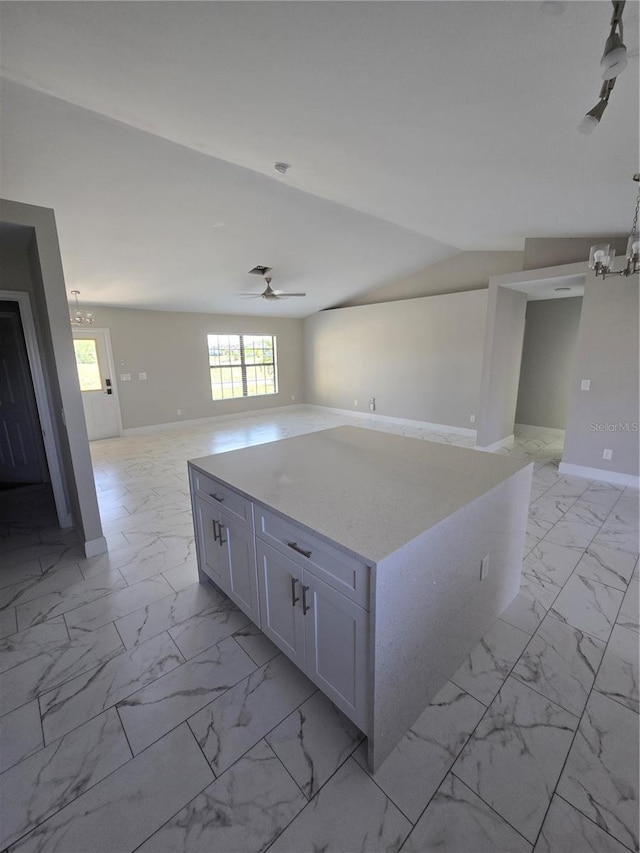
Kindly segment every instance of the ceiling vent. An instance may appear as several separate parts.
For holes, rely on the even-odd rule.
[[[272,268],[265,266],[257,265],[249,271],[250,274],[254,274],[263,276],[271,272]]]

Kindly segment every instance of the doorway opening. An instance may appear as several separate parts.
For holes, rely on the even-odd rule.
[[[73,328],[73,339],[75,355],[89,441],[117,437],[122,435],[122,423],[109,330],[96,328]]]

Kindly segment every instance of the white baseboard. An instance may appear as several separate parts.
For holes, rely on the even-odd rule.
[[[307,408],[306,404],[287,404],[289,405],[278,406],[228,414],[215,415],[194,419],[182,419],[178,421],[156,424],[133,428],[127,428],[123,430],[123,437],[159,432],[167,430],[203,425],[207,423],[213,423],[217,422],[237,419],[245,417],[253,417],[285,411],[297,410]]]
[[[86,541],[84,545],[85,554],[87,558],[94,557],[108,552],[107,542],[104,536],[92,540]]]
[[[634,488],[640,488],[640,477],[633,475],[602,469],[577,465],[570,463],[561,462],[559,466],[559,473],[576,476],[591,480],[597,480]]]
[[[386,415],[375,412],[354,410],[311,404],[305,404],[303,408],[311,409],[356,417],[365,420],[378,419],[397,424],[427,429],[438,432],[455,434],[470,437],[476,437],[476,430],[449,425],[429,422]]]
[[[547,434],[561,438],[564,438],[566,430],[562,429],[515,423],[514,426],[514,431],[523,435],[532,435],[537,436],[542,433]]]
[[[512,434],[491,444],[485,446],[477,445],[475,449],[487,452],[492,452],[504,448],[513,448],[515,439],[514,434]]]

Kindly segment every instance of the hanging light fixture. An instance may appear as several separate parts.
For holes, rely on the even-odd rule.
[[[622,15],[626,0],[612,0],[613,12],[610,24],[610,33],[606,40],[603,54],[600,63],[604,82],[601,88],[598,102],[584,117],[578,126],[578,130],[583,133],[591,133],[599,123],[607,106],[618,75],[623,71],[627,64],[627,49],[623,42],[623,28]]]
[[[596,276],[601,276],[604,280],[607,275],[617,275],[628,276],[634,273],[640,272],[640,237],[638,227],[638,220],[640,204],[640,187],[636,199],[635,212],[630,234],[627,244],[626,256],[627,264],[623,270],[612,272],[612,268],[615,255],[615,250],[608,244],[599,244],[591,246],[589,262],[589,268],[594,270]],[[633,174],[633,181],[640,182],[640,173]]]
[[[70,313],[70,322],[72,326],[77,326],[92,325],[95,319],[92,313],[80,308],[78,301],[78,297],[81,291],[74,290],[70,292],[75,299],[75,306]]]

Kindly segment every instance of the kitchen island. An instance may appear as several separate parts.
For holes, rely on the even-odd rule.
[[[189,461],[189,471],[200,580],[216,584],[368,736],[368,761],[375,771],[425,707],[518,592],[533,464],[519,460],[360,428],[340,427]]]

